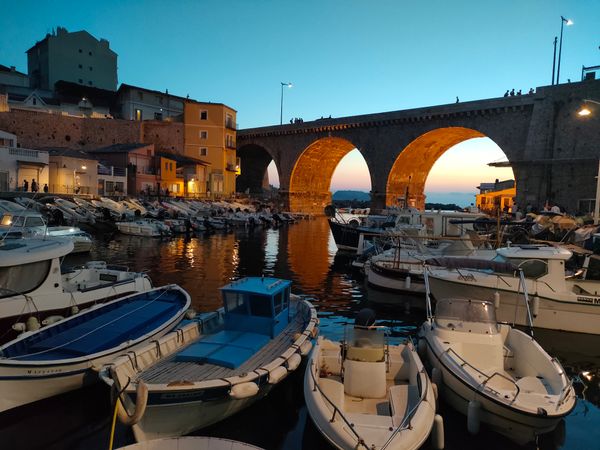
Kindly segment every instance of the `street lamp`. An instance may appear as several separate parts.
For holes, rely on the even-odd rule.
[[[600,105],[600,102],[594,100],[588,99],[583,99],[584,105],[577,113],[579,116],[583,117],[588,116],[592,114],[591,110],[585,106],[585,103],[590,103]]]
[[[563,28],[565,24],[568,26],[573,25],[573,21],[570,19],[566,19],[565,17],[561,16],[561,25],[560,40],[559,47],[558,64],[557,71],[556,84],[559,84],[560,71],[561,59],[562,46],[563,36]]]
[[[290,82],[281,82],[281,97],[280,116],[280,125],[282,125],[283,107],[284,90],[284,86],[286,86],[289,88],[293,87],[292,83]]]

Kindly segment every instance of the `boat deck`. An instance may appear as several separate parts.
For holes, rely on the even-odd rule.
[[[175,354],[166,358],[139,375],[139,379],[150,384],[164,384],[177,381],[199,382],[214,379],[219,379],[237,376],[253,371],[271,362],[286,351],[294,343],[296,333],[303,333],[310,317],[299,311],[282,332],[268,343],[259,351],[238,367],[234,369],[215,364],[206,363],[174,361]]]

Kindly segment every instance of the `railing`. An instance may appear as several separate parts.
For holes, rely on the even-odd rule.
[[[37,150],[28,149],[12,147],[1,147],[3,148],[7,148],[9,151],[9,155],[16,156],[35,158],[39,158],[39,151]]]
[[[127,169],[123,167],[113,167],[113,176],[127,176]]]
[[[226,148],[231,149],[236,149],[236,143],[233,141],[228,141],[230,142],[226,142]]]
[[[232,120],[226,120],[225,125],[225,126],[227,129],[236,130],[238,129],[238,123],[236,123]]]

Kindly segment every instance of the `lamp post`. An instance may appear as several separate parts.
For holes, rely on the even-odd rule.
[[[562,46],[563,36],[563,30],[565,23],[568,27],[574,23],[571,19],[566,19],[565,17],[561,16],[561,24],[560,41],[559,45],[558,64],[557,69],[556,84],[559,84],[560,71],[561,61]]]
[[[281,82],[281,93],[280,112],[280,125],[282,125],[283,109],[284,89],[285,85],[286,86],[289,88],[293,87],[292,83],[290,82]]]
[[[77,168],[76,166],[73,170],[73,194],[76,194],[77,184],[76,179],[77,181],[77,176],[76,171],[77,173]],[[81,165],[81,170],[86,170],[87,168],[88,167],[84,164]]]
[[[599,164],[597,176],[597,182],[595,199],[595,203],[593,220],[596,225],[600,222],[600,159]],[[583,99],[584,106],[576,113],[581,117],[586,117],[592,115],[593,111],[585,106],[586,103],[592,103],[590,104],[600,105],[600,102],[595,100],[589,99]]]

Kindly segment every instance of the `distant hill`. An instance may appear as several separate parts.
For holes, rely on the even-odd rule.
[[[346,190],[340,190],[335,192],[332,196],[332,200],[337,201],[355,200],[362,201],[370,201],[370,194],[366,192],[362,191]]]

